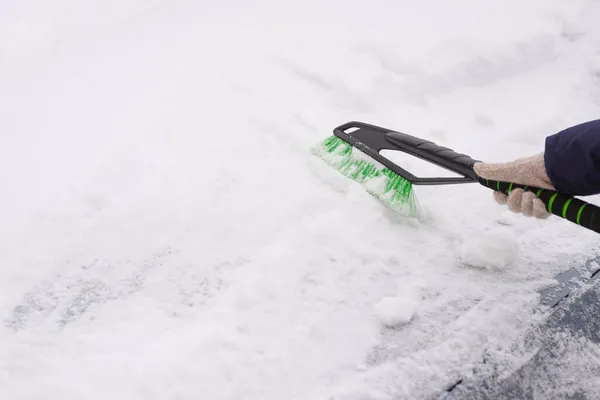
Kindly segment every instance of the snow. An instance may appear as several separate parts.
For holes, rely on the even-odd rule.
[[[403,297],[385,297],[380,302],[375,305],[374,310],[377,317],[383,325],[390,328],[408,324],[414,316],[416,307],[415,303],[412,299]]]
[[[417,196],[428,217],[417,221],[394,214],[363,190],[309,152],[339,124],[356,119],[420,136],[484,160],[503,161],[540,152],[546,134],[598,116],[600,55],[599,4],[590,0],[474,1],[415,0],[358,2],[257,0],[249,2],[27,0],[0,4],[0,281],[0,397],[14,399],[235,399],[429,399],[488,360],[497,360],[500,374],[523,361],[511,344],[540,319],[537,291],[550,283],[553,276],[598,254],[597,235],[554,217],[544,221],[513,215],[492,200],[490,191],[475,185],[417,188]],[[400,329],[381,326],[375,306],[384,298],[405,299],[408,293],[418,314]],[[488,236],[501,228],[508,233],[501,240]],[[386,316],[403,317],[395,306]],[[465,256],[479,268],[465,266]]]
[[[514,263],[518,258],[518,242],[512,232],[506,229],[498,229],[491,232],[481,232],[478,236],[466,239],[461,248],[460,258],[463,263],[469,266],[493,270],[505,268]]]

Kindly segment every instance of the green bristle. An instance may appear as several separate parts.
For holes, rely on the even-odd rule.
[[[313,149],[313,153],[341,172],[345,176],[366,186],[368,192],[376,197],[390,208],[405,215],[416,216],[421,211],[414,193],[412,183],[376,161],[370,158],[358,150],[353,149],[351,145],[336,136],[330,136]]]

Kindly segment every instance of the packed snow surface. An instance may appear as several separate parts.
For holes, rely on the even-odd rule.
[[[392,214],[362,188],[315,157],[309,150],[345,121],[358,120],[420,136],[482,160],[501,161],[543,152],[544,137],[576,123],[597,118],[600,105],[600,3],[589,0],[478,1],[474,0],[273,1],[17,0],[0,3],[0,386],[1,399],[430,399],[473,371],[485,360],[497,363],[500,374],[523,361],[510,345],[542,316],[537,291],[551,283],[553,276],[598,254],[597,235],[554,217],[541,221],[515,215],[493,202],[490,191],[476,185],[416,188],[425,217],[411,220]],[[416,313],[410,320],[395,307],[376,314],[382,298],[402,298],[408,292]],[[381,324],[381,315],[409,324]],[[503,230],[500,241],[489,232]]]

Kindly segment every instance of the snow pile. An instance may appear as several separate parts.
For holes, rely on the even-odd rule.
[[[408,324],[415,315],[416,303],[410,299],[399,297],[386,297],[376,304],[374,308],[376,315],[382,324],[387,327],[395,327]]]
[[[493,270],[505,268],[517,261],[518,257],[518,242],[513,232],[506,230],[498,230],[494,231],[481,233],[476,237],[467,238],[460,248],[460,258],[463,263],[469,266]]]

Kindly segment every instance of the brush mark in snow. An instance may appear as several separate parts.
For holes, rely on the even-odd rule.
[[[34,291],[25,295],[20,304],[14,307],[11,317],[5,321],[6,326],[16,330],[24,329],[28,323],[35,321],[39,323],[46,319],[54,319],[56,324],[61,327],[69,324],[84,316],[88,308],[113,300],[122,300],[142,290],[148,276],[152,269],[159,268],[164,264],[164,259],[170,256],[171,251],[167,250],[156,254],[149,260],[143,262],[137,267],[128,262],[123,265],[117,262],[95,260],[86,265],[75,266],[67,264],[67,268],[62,268],[58,275],[48,278]]]

